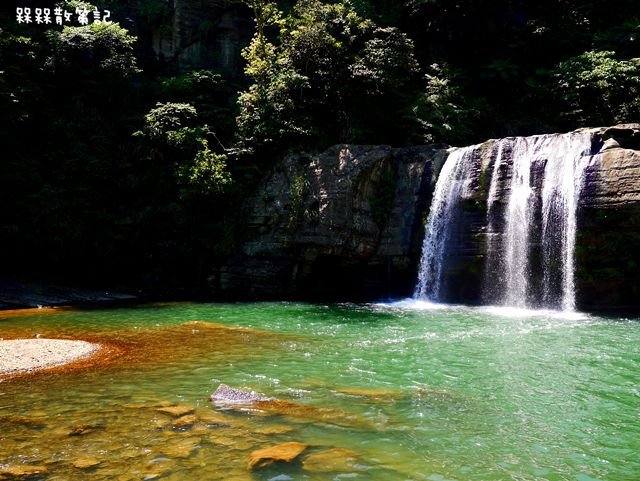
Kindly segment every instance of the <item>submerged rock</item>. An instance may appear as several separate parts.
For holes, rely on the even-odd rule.
[[[177,428],[187,428],[193,426],[199,419],[193,414],[188,414],[175,419],[172,423],[173,426]]]
[[[194,412],[194,408],[189,406],[183,405],[177,405],[175,406],[171,406],[155,409],[159,412],[168,414],[175,417],[181,417]]]
[[[5,480],[22,479],[45,474],[47,473],[47,469],[45,466],[35,465],[5,465],[4,467],[0,467],[0,480]]]
[[[275,415],[282,415],[312,421],[351,427],[372,428],[371,424],[358,416],[350,414],[338,409],[325,408],[284,400],[266,397],[253,391],[245,391],[222,384],[211,396],[211,400],[223,407],[245,411],[249,409],[257,413],[263,413]]]
[[[198,412],[198,421],[202,422],[205,426],[216,426],[223,427],[239,424],[239,421],[230,418],[222,415],[216,412],[208,411],[210,412]]]
[[[254,429],[254,432],[258,434],[269,435],[275,435],[286,434],[295,431],[293,427],[286,425],[270,425]]]
[[[101,462],[98,460],[94,458],[80,458],[73,462],[73,466],[79,469],[89,469],[98,466]]]
[[[336,387],[333,392],[350,396],[361,397],[373,400],[392,401],[399,399],[403,397],[403,393],[397,390],[378,388],[345,387]]]
[[[32,429],[42,429],[48,425],[42,417],[25,416],[17,415],[10,415],[8,416],[0,417],[0,424],[5,423],[5,422],[22,426]]]
[[[349,427],[372,428],[371,424],[357,415],[350,414],[338,409],[330,408],[322,408],[310,405],[282,400],[268,400],[255,402],[252,406],[268,413],[293,417],[315,422],[319,422]]]
[[[310,454],[303,460],[303,468],[308,471],[325,473],[330,472],[350,472],[363,470],[364,468],[355,466],[359,455],[350,450],[342,448],[333,448]]]
[[[86,435],[91,433],[97,430],[104,430],[106,426],[99,425],[95,425],[84,424],[72,426],[68,432],[68,436],[77,436]]]
[[[291,462],[306,450],[309,445],[304,443],[294,442],[288,442],[274,446],[254,451],[250,454],[248,464],[248,469],[251,470],[268,466],[275,462]]]
[[[192,453],[200,444],[201,440],[198,438],[185,438],[166,444],[162,449],[162,453],[172,458],[186,458],[190,457]]]

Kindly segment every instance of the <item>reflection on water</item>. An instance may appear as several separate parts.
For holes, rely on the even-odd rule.
[[[640,401],[640,324],[593,317],[567,320],[548,313],[509,313],[465,307],[390,305],[310,305],[286,303],[215,305],[181,303],[120,309],[5,312],[0,317],[0,338],[32,337],[79,338],[114,346],[113,355],[91,365],[0,382],[0,470],[1,476],[54,480],[282,480],[293,479],[434,480],[640,480],[640,426],[636,423]],[[226,409],[212,405],[207,398],[221,382],[276,397],[280,401],[247,409]],[[246,467],[252,452],[291,441],[309,445],[292,463],[275,463],[252,472]]]

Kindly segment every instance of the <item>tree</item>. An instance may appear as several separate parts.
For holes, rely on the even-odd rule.
[[[293,69],[287,56],[269,38],[267,29],[279,30],[282,26],[282,17],[275,4],[266,0],[251,0],[248,4],[253,8],[256,32],[249,46],[242,50],[242,55],[246,62],[245,73],[254,82],[247,90],[239,94],[238,100],[240,111],[237,120],[238,147],[242,150],[250,152],[262,151],[266,148],[277,148],[288,141],[292,141],[307,134],[306,121],[298,115],[294,98],[298,92],[307,87],[307,79]]]
[[[407,139],[408,126],[404,121],[417,86],[418,64],[413,53],[413,44],[407,36],[394,27],[381,28],[359,14],[348,0],[325,4],[318,0],[304,0],[296,3],[289,15],[284,16],[268,2],[254,3],[256,32],[250,46],[242,53],[247,61],[246,73],[253,81],[252,85],[240,95],[240,114],[238,118],[239,145],[259,147],[267,144],[292,147],[309,145],[322,146],[337,142],[357,142],[376,135],[378,141],[402,143]]]
[[[572,127],[581,126],[610,125],[615,123],[640,121],[640,59],[621,60],[616,58],[613,51],[589,51],[558,64],[552,73],[553,74],[555,91],[563,105],[562,114]]]
[[[200,125],[198,121],[198,113],[192,105],[185,103],[170,103],[159,103],[145,115],[145,123],[143,129],[133,134],[142,140],[141,152],[146,152],[153,160],[169,169],[170,175],[174,177],[181,197],[203,195],[221,194],[232,181],[226,166],[227,156],[223,154],[217,154],[210,149],[207,137],[211,132],[206,124]]]
[[[86,26],[76,27],[65,26],[62,31],[53,30],[49,31],[50,56],[48,62],[54,71],[68,75],[78,74],[95,75],[99,73],[120,81],[129,80],[138,70],[133,49],[136,38],[128,34],[127,30],[114,23],[92,23]]]
[[[468,143],[468,139],[473,137],[474,123],[479,115],[479,111],[470,106],[471,101],[462,94],[458,82],[457,76],[451,72],[447,66],[441,66],[433,63],[425,76],[426,86],[424,91],[418,98],[413,108],[414,113],[421,127],[419,140],[427,143],[444,142],[456,145],[461,145]]]

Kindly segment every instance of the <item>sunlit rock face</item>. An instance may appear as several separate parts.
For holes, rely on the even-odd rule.
[[[247,241],[241,247],[240,252],[217,270],[211,278],[211,284],[216,292],[246,298],[260,298],[359,299],[405,295],[413,289],[425,215],[433,183],[433,165],[443,162],[446,152],[444,148],[426,146],[394,149],[388,146],[336,145],[320,155],[292,155],[274,170],[254,198],[249,200]]]
[[[628,124],[600,130],[596,137],[602,144],[599,155],[587,173],[586,184],[580,202],[579,221],[576,251],[577,301],[579,306],[590,307],[622,307],[637,308],[640,304],[640,265],[638,261],[640,249],[640,124]]]

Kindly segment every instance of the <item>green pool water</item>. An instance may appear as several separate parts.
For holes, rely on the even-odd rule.
[[[229,304],[171,304],[95,310],[67,310],[0,315],[0,338],[33,336],[89,339],[121,346],[125,353],[100,365],[0,382],[0,466],[40,465],[47,471],[29,479],[202,480],[533,480],[616,481],[640,479],[640,323],[639,319],[590,316],[562,316],[547,312],[522,312],[458,306],[438,307],[409,302],[394,304],[354,304],[320,305],[288,303]],[[308,414],[231,411],[212,405],[207,397],[222,383],[308,406]],[[311,445],[296,461],[251,471],[246,468],[250,452],[290,440]],[[305,464],[306,458],[334,447],[353,451],[351,461],[322,469]],[[190,426],[173,426],[175,419],[157,409],[170,404],[192,407],[199,421]],[[210,413],[230,419],[230,426],[205,421]],[[88,469],[73,466],[84,457],[100,463]]]

